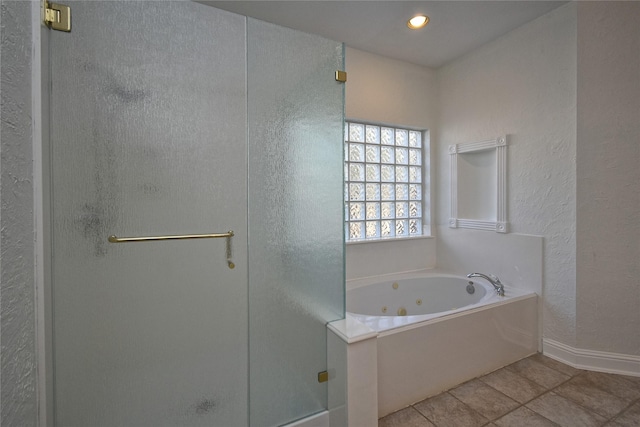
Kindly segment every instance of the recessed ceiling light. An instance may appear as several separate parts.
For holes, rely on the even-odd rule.
[[[407,26],[411,29],[418,29],[422,28],[428,24],[430,20],[428,16],[424,15],[416,15],[407,22]]]

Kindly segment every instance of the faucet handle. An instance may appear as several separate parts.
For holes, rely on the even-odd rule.
[[[497,275],[492,274],[488,274],[488,276],[492,278],[496,283],[501,284],[501,282]]]

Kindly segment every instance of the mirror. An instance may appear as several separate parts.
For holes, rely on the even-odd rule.
[[[506,201],[506,187],[507,137],[501,136],[494,139],[483,141],[457,144],[449,146],[451,183],[451,211],[449,223],[450,228],[467,228],[494,231],[502,233],[508,232]]]

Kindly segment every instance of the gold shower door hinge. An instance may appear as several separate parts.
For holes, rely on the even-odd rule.
[[[347,81],[347,74],[346,72],[341,70],[337,70],[335,73],[335,80],[339,82],[344,83]]]
[[[44,0],[44,23],[51,29],[60,31],[69,32],[71,31],[71,10],[69,6],[49,2]]]
[[[318,382],[320,383],[327,382],[329,379],[329,375],[327,371],[321,371],[323,372],[318,372]]]

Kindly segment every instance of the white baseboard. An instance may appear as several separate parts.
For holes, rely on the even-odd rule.
[[[579,369],[618,374],[640,377],[640,356],[629,355],[614,353],[574,348],[559,342],[549,339],[543,339],[543,354],[554,359]]]

